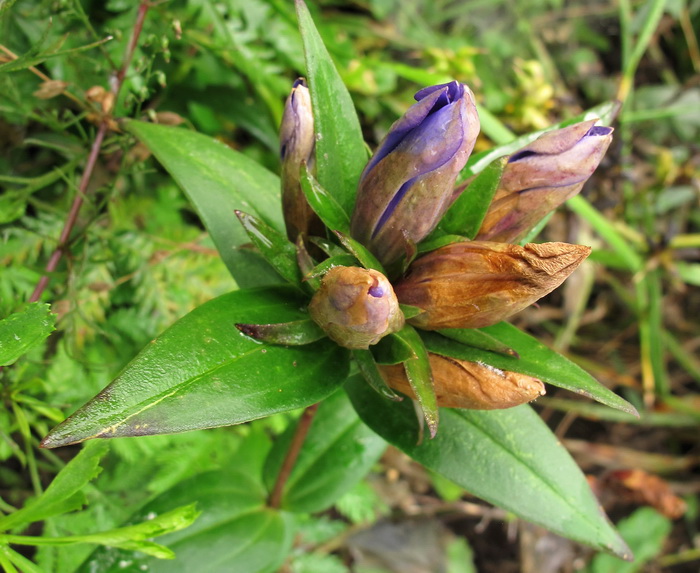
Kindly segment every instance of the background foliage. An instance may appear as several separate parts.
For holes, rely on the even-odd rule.
[[[547,572],[533,540],[547,535],[471,499],[460,487],[426,473],[390,449],[368,477],[329,507],[309,504],[302,494],[290,497],[303,511],[320,512],[299,521],[299,539],[282,539],[283,526],[264,510],[264,484],[247,482],[296,415],[280,414],[251,424],[188,434],[118,440],[84,449],[40,450],[37,444],[50,428],[107,385],[150,339],[197,306],[236,287],[188,200],[143,146],[122,129],[108,132],[65,255],[40,300],[51,304],[56,323],[43,304],[25,307],[53,251],[76,194],[100,118],[111,76],[121,64],[140,5],[126,1],[26,0],[0,3],[0,233],[0,317],[22,310],[40,317],[34,344],[22,358],[3,354],[0,424],[0,511],[16,518],[1,529],[39,538],[74,536],[70,546],[2,545],[0,564],[9,570],[75,571],[87,568],[173,568],[165,548],[147,541],[155,536],[177,553],[181,568],[199,558],[190,548],[208,545],[220,559],[235,558],[252,571],[285,559],[254,545],[233,556],[236,531],[259,531],[292,551],[284,566],[290,571],[347,571],[350,551],[359,556],[354,571],[408,570],[406,563],[443,563],[452,571],[469,571],[471,543],[479,571],[507,571],[518,566]],[[357,106],[366,140],[374,145],[411,100],[415,88],[455,77],[478,93],[483,132],[477,151],[570,117],[609,98],[623,100],[614,147],[584,194],[552,219],[545,238],[594,245],[594,255],[565,290],[517,318],[517,322],[582,365],[644,412],[636,425],[619,422],[619,413],[562,393],[538,402],[540,412],[599,485],[601,498],[616,497],[606,508],[616,519],[638,558],[627,570],[641,570],[646,560],[679,571],[697,564],[697,438],[700,365],[697,359],[700,269],[698,28],[700,5],[697,1],[564,3],[555,1],[477,2],[375,0],[367,2],[319,2],[309,5],[315,22]],[[274,171],[278,170],[277,128],[290,83],[305,70],[292,3],[280,0],[180,0],[151,5],[113,115],[188,126],[219,140]],[[689,508],[681,520],[636,508],[644,501],[620,486],[622,470],[641,470],[665,477]],[[548,535],[549,557],[563,563],[586,562],[589,571],[619,571],[621,567]],[[199,511],[219,506],[215,528],[194,519],[193,501]],[[399,552],[370,542],[397,534],[408,540]],[[520,545],[505,540],[509,532],[519,530]],[[41,498],[32,514],[26,502]],[[161,512],[181,506],[176,516]],[[361,533],[375,523],[369,538]]]

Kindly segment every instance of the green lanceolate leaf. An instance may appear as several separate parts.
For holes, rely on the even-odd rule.
[[[316,512],[325,510],[366,475],[386,448],[386,442],[369,429],[358,417],[344,392],[339,391],[322,402],[314,418],[292,472],[285,485],[282,501],[282,509],[295,512]],[[292,425],[275,443],[267,461],[264,473],[268,489],[273,488],[296,428]]]
[[[338,266],[356,266],[356,259],[351,255],[343,254],[330,257],[326,259],[311,270],[312,271],[303,278],[306,280],[311,279],[315,279],[324,275],[331,269]]]
[[[15,313],[0,321],[0,366],[6,366],[15,362],[19,357],[44,341],[55,328],[56,316],[51,313],[49,305],[41,303],[30,303],[22,311]]]
[[[532,132],[517,138],[510,142],[471,156],[466,165],[459,175],[458,181],[464,181],[484,170],[487,166],[500,157],[511,154],[530,143],[546,132],[561,128],[579,122],[596,118],[600,118],[602,124],[609,125],[616,115],[620,108],[620,102],[612,101],[596,106],[575,117],[550,126],[543,130]]]
[[[498,339],[479,329],[443,329],[438,331],[443,336],[475,348],[505,355],[510,357],[519,358],[518,353],[513,349],[502,343]]]
[[[404,304],[399,304],[400,308],[404,316],[407,320],[416,316],[424,312],[421,308],[415,306]]]
[[[192,525],[199,516],[201,512],[197,510],[196,504],[189,504],[158,515],[153,516],[137,524],[98,533],[73,537],[78,541],[84,543],[94,543],[102,545],[138,551],[159,559],[172,559],[176,556],[170,549],[159,544],[153,543],[150,539],[185,529]]]
[[[206,303],[181,319],[147,346],[108,387],[50,433],[43,442],[43,447],[55,447],[82,441],[87,439],[171,433],[235,424],[313,404],[331,394],[346,378],[349,360],[347,352],[328,340],[298,347],[284,347],[256,342],[236,329],[235,323],[269,323],[276,321],[290,322],[309,318],[302,310],[306,302],[292,287],[269,287],[231,292]]]
[[[170,573],[188,573],[192,571],[211,573],[222,571],[260,571],[279,566],[290,549],[293,530],[289,521],[279,513],[264,506],[266,492],[259,480],[236,469],[228,468],[224,471],[218,471],[197,475],[165,492],[144,507],[132,521],[139,523],[153,515],[162,515],[181,505],[195,502],[200,515],[194,523],[185,529],[166,534],[157,540],[175,554],[176,560],[164,561],[132,551],[99,549],[79,569],[82,573],[98,570],[105,573],[116,573],[124,570],[119,563],[130,563],[130,570]]]
[[[455,482],[472,493],[523,518],[564,536],[625,558],[629,558],[629,550],[602,512],[581,471],[539,416],[527,405],[504,410],[488,411],[441,409],[440,430],[434,439],[417,444],[415,415],[409,402],[391,403],[379,397],[356,375],[345,385],[355,408],[365,423],[386,440],[428,468]]]
[[[171,550],[164,546],[153,542],[152,538],[185,528],[191,525],[199,515],[193,503],[148,519],[138,524],[90,534],[61,537],[42,536],[42,537],[0,535],[0,543],[6,541],[20,545],[39,546],[62,546],[85,543],[94,544],[137,551],[161,559],[172,559],[176,556]]]
[[[348,215],[334,197],[324,188],[319,183],[308,171],[304,165],[301,174],[301,185],[305,196],[311,207],[329,229],[349,233],[350,223]]]
[[[310,243],[316,246],[320,249],[330,257],[338,256],[347,254],[345,250],[340,246],[324,238],[313,236],[309,237]]]
[[[345,233],[334,231],[343,246],[358,260],[363,267],[376,270],[386,276],[386,272],[381,264],[369,250],[360,243]]]
[[[422,335],[427,348],[430,352],[476,362],[482,362],[503,370],[518,372],[538,378],[545,382],[583,395],[638,417],[636,409],[626,401],[602,385],[589,374],[568,359],[547,347],[534,338],[508,323],[503,322],[480,330],[516,352],[519,358],[507,356],[465,345],[432,332],[423,332]]]
[[[300,287],[301,281],[301,275],[297,261],[297,254],[295,246],[287,240],[286,236],[272,228],[260,219],[239,210],[235,210],[236,215],[251,241],[273,268],[287,281],[295,286]]]
[[[376,362],[380,364],[393,365],[401,363],[411,359],[417,358],[415,351],[407,341],[396,332],[382,338],[377,344],[373,345],[371,350]]]
[[[637,573],[645,569],[644,565],[648,562],[662,554],[665,543],[673,527],[672,521],[650,507],[641,507],[617,524],[618,530],[633,551],[635,559],[631,562],[622,562],[609,555],[600,554],[593,557],[587,568],[581,573]]]
[[[468,237],[461,235],[446,234],[448,235],[441,234],[441,230],[437,229],[429,238],[416,245],[417,251],[410,262],[407,261],[404,271],[410,266],[410,263],[415,257],[454,243],[464,242],[470,240]]]
[[[25,507],[0,519],[0,531],[6,530],[81,508],[85,503],[85,497],[81,490],[84,486],[98,475],[100,471],[99,462],[108,449],[106,443],[95,443],[87,445],[59,472],[43,494],[27,503]]]
[[[415,357],[409,359],[404,362],[405,371],[409,382],[417,398],[429,430],[431,439],[435,437],[438,427],[439,416],[437,403],[427,351],[419,335],[412,326],[406,325],[402,330],[393,334],[411,349],[412,353]]]
[[[368,384],[382,396],[391,400],[398,401],[403,399],[390,388],[382,376],[378,368],[372,353],[370,350],[356,349],[352,351],[353,357],[361,373]]]
[[[209,137],[189,130],[135,121],[126,121],[124,127],[147,146],[184,191],[200,216],[229,271],[241,288],[281,283],[280,277],[255,253],[239,247],[249,241],[248,236],[236,220],[234,210],[238,209],[254,214],[279,232],[284,229],[279,194],[280,185],[279,178],[244,155]]]
[[[346,213],[350,214],[354,206],[356,190],[360,175],[368,159],[360,125],[352,100],[314,24],[308,9],[302,0],[296,0],[297,15],[304,48],[308,79],[312,103],[316,136],[316,172],[319,183],[333,195]]]
[[[236,327],[245,334],[260,341],[280,345],[286,345],[297,346],[309,344],[318,341],[326,336],[325,332],[310,318],[301,320],[283,323],[265,324],[236,324]]]
[[[506,158],[502,157],[493,161],[480,173],[474,179],[449,209],[441,221],[440,226],[445,232],[463,235],[472,240],[476,236],[497,189],[506,164]]]

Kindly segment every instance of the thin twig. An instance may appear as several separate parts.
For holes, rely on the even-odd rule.
[[[76,222],[85,197],[85,193],[89,184],[93,171],[97,161],[103,140],[107,130],[107,124],[103,121],[100,125],[89,155],[80,183],[78,190],[59,238],[57,247],[53,252],[46,266],[45,270],[28,302],[37,302],[46,288],[50,279],[50,274],[54,272],[57,267],[59,262],[64,254],[68,249],[68,242],[71,234]]]
[[[111,120],[111,116],[105,115],[100,123],[98,130],[92,145],[84,171],[82,175],[78,190],[59,238],[58,243],[47,264],[45,270],[28,302],[37,302],[48,285],[51,273],[55,271],[64,254],[68,251],[69,239],[77,221],[80,210],[85,199],[87,190],[106,134]],[[144,21],[150,5],[150,2],[142,2],[139,8],[132,35],[125,51],[122,67],[110,80],[110,88],[116,99],[123,84],[124,79],[128,70],[143,27]]]
[[[70,99],[80,107],[84,108],[86,104],[70,92],[64,88],[61,93]],[[35,66],[29,66],[28,69],[37,76],[45,82],[51,81],[51,78],[45,74]],[[4,53],[9,57],[11,61],[18,59],[19,56],[3,45],[0,44],[0,50]]]
[[[293,469],[295,463],[298,457],[319,405],[318,403],[306,408],[299,421],[288,450],[281,467],[269,499],[269,506],[273,508],[279,508],[282,500],[284,487]]]

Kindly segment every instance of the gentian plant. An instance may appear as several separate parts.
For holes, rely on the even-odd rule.
[[[354,107],[302,1],[296,2],[309,80],[297,80],[288,99],[281,128],[281,178],[221,143],[191,131],[131,120],[122,126],[147,145],[192,200],[239,288],[194,310],[149,344],[108,387],[55,429],[42,442],[49,449],[90,439],[170,433],[242,423],[281,412],[307,407],[297,429],[280,441],[264,470],[269,496],[263,511],[283,529],[293,527],[284,512],[324,510],[369,471],[388,443],[478,496],[525,519],[603,551],[629,558],[629,550],[605,517],[578,467],[527,402],[545,393],[545,384],[563,387],[634,415],[635,409],[564,357],[504,321],[557,287],[586,259],[591,249],[576,244],[527,242],[550,212],[580,190],[610,145],[612,129],[599,124],[596,114],[609,119],[613,105],[604,106],[544,133],[530,134],[509,145],[472,155],[480,125],[472,90],[456,81],[420,89],[412,106],[397,120],[369,158]],[[293,466],[309,447],[323,450],[315,472]],[[331,428],[340,411],[346,433],[337,436]],[[254,570],[272,570],[277,564],[272,557]]]

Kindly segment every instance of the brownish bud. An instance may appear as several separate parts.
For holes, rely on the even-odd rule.
[[[483,363],[466,361],[430,353],[429,358],[437,401],[440,407],[488,410],[510,408],[533,400],[545,394],[545,387],[540,380],[526,375],[509,371],[504,371]],[[414,399],[415,395],[409,383],[402,365],[380,365],[380,370],[389,386]]]
[[[280,153],[282,164],[281,183],[283,214],[289,240],[295,243],[299,234],[307,235],[311,232],[320,235],[323,229],[319,219],[308,203],[301,188],[300,173],[302,165],[306,164],[310,171],[313,172],[315,142],[314,123],[310,93],[303,78],[295,81],[290,94],[286,101],[280,129]]]
[[[521,241],[533,227],[551,211],[578,193],[595,170],[605,154],[612,140],[613,128],[595,125],[598,120],[593,119],[548,132],[509,157],[498,188],[476,238],[480,240],[515,243]]]
[[[326,333],[333,340],[341,346],[352,349],[366,349],[386,335],[399,330],[404,326],[404,317],[393,289],[387,278],[379,272],[371,269],[338,266],[329,270],[323,278],[319,289],[314,295],[309,306],[309,315]]]
[[[98,85],[90,87],[86,92],[86,97],[89,102],[98,104],[100,106],[102,113],[107,114],[112,112],[115,101],[115,94]]]
[[[470,241],[451,244],[431,252],[413,262],[406,277],[394,287],[400,303],[420,307],[424,312],[408,320],[412,325],[429,330],[452,328],[479,328],[494,324],[522,310],[559,286],[585,259],[591,251],[590,247],[563,243],[527,244],[523,246],[482,241]]]

